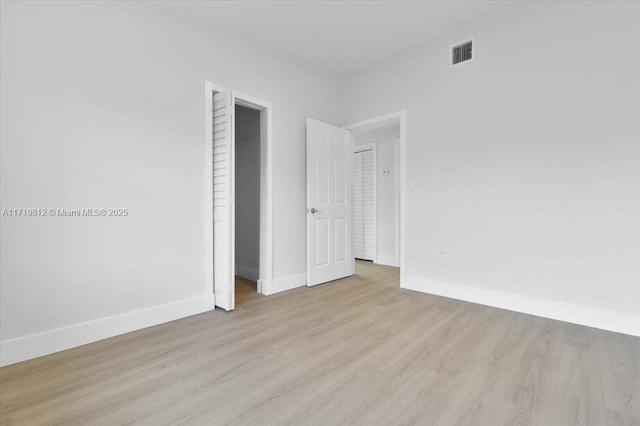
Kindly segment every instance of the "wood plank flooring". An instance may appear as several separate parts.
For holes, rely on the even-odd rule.
[[[209,312],[0,369],[0,424],[15,425],[225,424],[366,425],[640,425],[640,339],[628,336],[400,289],[397,269],[358,261],[356,276],[311,288],[301,288],[268,297],[255,294],[255,284],[238,279],[235,312]]]

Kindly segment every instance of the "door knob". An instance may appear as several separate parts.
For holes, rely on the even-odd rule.
[[[310,208],[310,213],[314,214],[316,213],[320,213],[321,211],[314,208]]]

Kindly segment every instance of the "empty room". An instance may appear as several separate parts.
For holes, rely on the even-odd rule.
[[[542,425],[640,425],[640,1],[118,1],[0,0],[0,425]]]

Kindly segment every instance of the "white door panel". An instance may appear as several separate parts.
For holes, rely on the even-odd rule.
[[[351,211],[352,205],[351,194],[352,164],[351,160],[352,150],[351,133],[344,129],[314,120],[308,118],[307,123],[307,257],[308,269],[307,284],[311,286],[351,275],[353,269]]]
[[[364,254],[363,225],[363,190],[362,167],[362,154],[359,152],[355,152],[353,158],[353,241],[353,253],[354,257],[359,259],[363,258]]]
[[[373,150],[362,151],[362,179],[363,183],[362,187],[363,215],[363,226],[362,230],[363,236],[363,259],[371,260],[375,260],[376,240],[375,201],[376,203],[374,180],[374,161]]]
[[[374,149],[368,149],[364,150],[356,148],[353,157],[353,178],[354,216],[353,221],[354,257],[358,259],[370,260],[375,261],[376,257],[376,239],[377,235],[376,208],[376,189],[375,176],[376,170],[375,163],[376,159]]]
[[[233,246],[235,229],[234,214],[233,174],[234,154],[235,145],[233,139],[234,128],[232,94],[227,90],[215,94],[213,100],[213,196],[214,224],[213,228],[214,240],[214,273],[215,305],[228,310],[234,309],[235,297],[234,285],[235,267],[235,251]]]

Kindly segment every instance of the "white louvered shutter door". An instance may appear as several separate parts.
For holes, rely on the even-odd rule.
[[[228,311],[234,309],[234,264],[233,235],[234,231],[233,166],[234,145],[233,140],[233,109],[231,92],[227,90],[214,95],[213,102],[213,197],[214,225],[214,272],[215,304]]]
[[[354,208],[353,225],[354,233],[353,237],[354,257],[357,258],[363,258],[364,254],[363,247],[363,190],[362,186],[363,182],[362,175],[362,161],[363,157],[362,152],[355,152],[353,158],[353,196]]]
[[[362,150],[354,153],[353,160],[353,170],[354,212],[354,257],[359,259],[370,260],[374,260],[375,256],[376,236],[374,180],[374,159],[373,150]]]
[[[373,175],[374,169],[374,158],[372,150],[362,151],[362,190],[363,210],[362,219],[363,223],[362,228],[362,240],[363,252],[362,259],[374,260],[375,256],[375,241],[376,233],[374,212],[375,214],[375,200]]]

